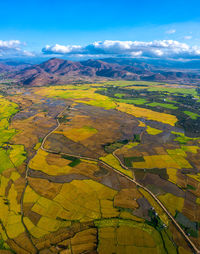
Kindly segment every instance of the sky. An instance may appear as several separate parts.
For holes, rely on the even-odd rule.
[[[140,57],[161,58],[184,59],[200,59],[200,0],[169,0],[165,1],[157,0],[145,0],[141,1],[129,0],[83,0],[53,0],[20,0],[11,0],[9,1],[1,1],[0,42],[0,58],[13,57],[30,57],[55,56],[75,57],[79,58],[84,57],[100,57],[104,56],[125,57]]]

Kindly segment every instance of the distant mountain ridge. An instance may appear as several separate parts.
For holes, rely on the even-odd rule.
[[[30,64],[24,63],[20,62],[22,63],[11,61],[0,61],[0,74],[5,73],[13,72],[18,71],[20,70],[28,67],[32,65]]]
[[[111,59],[97,60],[91,59],[84,61],[71,61],[58,58],[53,58],[40,64],[33,65],[23,69],[11,70],[10,78],[13,78],[22,85],[39,86],[50,84],[66,84],[68,81],[86,79],[92,80],[111,79],[141,80],[150,81],[172,81],[176,82],[180,81],[189,82],[197,82],[200,78],[200,74],[192,72],[190,73],[185,71],[159,70],[153,65],[146,63],[142,62],[138,62],[131,59]]]

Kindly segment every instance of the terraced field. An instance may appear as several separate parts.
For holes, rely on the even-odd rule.
[[[195,87],[191,88],[181,85],[126,81],[112,81],[93,84],[80,84],[24,88],[15,87],[0,98],[0,203],[0,253],[59,253],[63,254],[100,253],[104,254],[121,253],[199,253],[200,245],[200,158],[199,107],[199,95]],[[183,104],[182,97],[186,103]]]

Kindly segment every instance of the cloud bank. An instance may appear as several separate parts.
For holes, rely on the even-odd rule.
[[[1,57],[18,56],[34,56],[33,53],[30,52],[26,50],[25,50],[21,48],[25,45],[23,43],[18,40],[12,40],[6,41],[0,40],[0,55]]]
[[[42,49],[43,54],[49,54],[47,55],[56,54],[70,56],[83,56],[90,55],[95,56],[99,55],[103,56],[126,57],[145,57],[154,58],[187,59],[200,59],[200,47],[196,46],[189,46],[188,44],[179,42],[175,40],[156,40],[148,42],[140,41],[118,41],[107,40],[103,41],[99,41],[85,46],[75,45],[62,45],[56,44],[52,46],[48,45]]]

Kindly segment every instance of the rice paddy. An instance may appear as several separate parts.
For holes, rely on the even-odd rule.
[[[137,106],[130,105],[123,103],[118,103],[118,105],[117,110],[133,115],[140,118],[141,117],[143,117],[149,120],[152,120],[160,122],[174,126],[177,121],[177,118],[173,115],[162,113],[156,112],[148,109],[136,107]]]
[[[177,234],[170,219],[150,194],[136,184],[121,176],[118,171],[124,174],[150,189],[161,201],[169,212],[175,217],[178,213],[194,218],[199,222],[199,214],[188,208],[188,201],[192,206],[200,204],[199,197],[199,159],[199,138],[184,134],[178,131],[180,120],[176,115],[181,106],[180,97],[184,94],[186,101],[191,96],[198,96],[193,86],[190,91],[184,86],[179,89],[177,85],[140,81],[110,81],[94,84],[79,84],[56,86],[32,87],[24,102],[20,95],[10,97],[13,102],[0,96],[0,169],[1,173],[0,198],[0,250],[2,245],[7,249],[11,248],[17,253],[34,253],[35,245],[40,253],[44,252],[48,249],[54,254],[66,250],[70,253],[92,253],[96,250],[100,253],[177,253],[190,252],[182,236]],[[181,109],[183,115],[194,121],[198,120],[197,115],[192,115]],[[47,138],[41,148],[42,140],[53,130]],[[190,193],[194,196],[194,200],[187,200]],[[157,92],[159,98],[153,99]],[[60,124],[56,129],[57,119]]]
[[[153,128],[149,126],[147,126],[146,132],[151,135],[157,135],[163,132],[164,131],[154,128]]]

